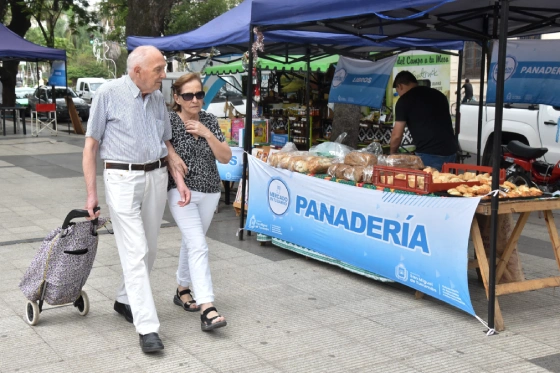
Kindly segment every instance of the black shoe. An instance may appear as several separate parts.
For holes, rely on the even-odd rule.
[[[117,301],[115,301],[114,306],[114,310],[125,317],[126,321],[133,323],[133,316],[131,310],[130,305],[121,303]]]
[[[164,346],[162,342],[157,333],[150,333],[145,335],[139,335],[140,339],[140,345],[144,353],[149,353],[159,351],[164,349]]]

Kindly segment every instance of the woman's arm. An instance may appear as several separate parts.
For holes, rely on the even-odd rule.
[[[198,121],[193,120],[189,120],[185,123],[187,132],[203,137],[206,139],[213,153],[216,158],[220,163],[225,164],[231,160],[232,154],[231,148],[229,146],[225,141],[221,142],[208,127]]]

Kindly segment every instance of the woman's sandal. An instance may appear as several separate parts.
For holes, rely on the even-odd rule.
[[[201,315],[201,327],[202,331],[210,331],[217,328],[223,327],[227,325],[227,321],[225,320],[219,322],[213,323],[211,322],[214,320],[219,317],[221,317],[221,315],[220,315],[210,318],[207,317],[208,314],[213,311],[217,312],[216,308],[214,307],[208,307]]]
[[[194,299],[191,294],[191,290],[187,289],[180,291],[177,288],[177,292],[173,300],[174,304],[175,304],[182,307],[185,311],[192,312],[196,312],[200,310],[199,306],[195,307],[191,307],[194,303],[196,306],[196,302]],[[193,300],[185,302],[181,301],[181,296],[186,295],[184,294],[188,294]]]

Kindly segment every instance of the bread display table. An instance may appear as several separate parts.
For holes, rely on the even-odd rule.
[[[519,238],[531,212],[538,211],[543,212],[550,240],[559,270],[560,270],[560,241],[551,210],[560,209],[560,198],[546,198],[531,200],[517,200],[500,201],[498,215],[520,213],[517,223],[507,241],[498,244],[504,245],[501,256],[496,259],[496,273],[495,328],[499,331],[504,330],[504,323],[497,296],[560,286],[560,276],[523,280],[499,284],[502,279],[507,265],[513,252],[517,245]],[[476,258],[469,263],[470,268],[479,268],[483,283],[488,297],[489,281],[489,265],[482,238],[479,223],[475,217],[471,226],[471,236],[474,246]],[[490,217],[491,211],[490,203],[481,203],[476,210],[476,214]]]

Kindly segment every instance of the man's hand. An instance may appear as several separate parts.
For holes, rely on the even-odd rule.
[[[99,209],[98,211],[94,213],[93,209],[98,206],[98,199],[96,195],[88,195],[85,208],[88,212],[90,217],[86,219],[88,220],[92,220],[99,217],[100,213]]]
[[[178,183],[177,188],[178,191],[181,197],[181,199],[177,204],[181,207],[183,207],[189,204],[191,199],[191,193],[188,187],[183,183]]]
[[[185,163],[181,158],[176,152],[169,152],[168,157],[167,155],[168,166],[171,173],[181,175],[181,179],[182,177],[183,179],[188,172],[188,169]]]

